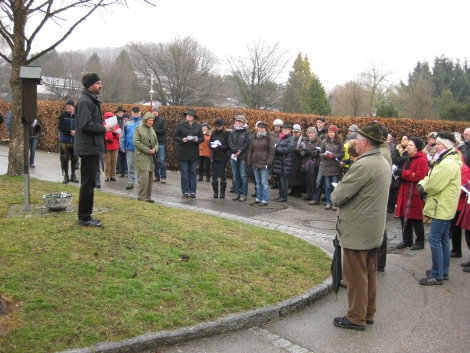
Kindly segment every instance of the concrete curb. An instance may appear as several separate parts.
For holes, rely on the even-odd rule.
[[[331,277],[322,283],[309,290],[304,294],[299,296],[293,297],[275,305],[231,315],[211,322],[203,323],[170,331],[163,331],[152,334],[145,334],[119,342],[105,342],[95,343],[92,347],[86,348],[69,349],[58,353],[137,353],[190,341],[196,339],[204,338],[250,328],[274,321],[292,314],[302,309],[327,295],[333,289]]]

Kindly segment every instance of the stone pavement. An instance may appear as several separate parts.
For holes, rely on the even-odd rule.
[[[269,316],[273,308],[266,308],[255,317],[249,313],[244,313],[202,326],[187,328],[166,336],[174,345],[163,349],[167,353],[219,353],[224,352],[237,353],[248,352],[252,353],[365,352],[470,352],[470,306],[469,299],[470,275],[461,271],[460,262],[469,260],[470,252],[463,241],[464,258],[460,259],[451,259],[450,278],[443,286],[419,286],[418,281],[430,267],[431,257],[428,243],[423,251],[399,250],[393,248],[400,240],[400,223],[388,214],[387,226],[389,238],[389,251],[385,273],[379,273],[378,306],[374,325],[368,325],[365,332],[346,330],[335,327],[332,322],[334,317],[346,315],[347,309],[347,291],[341,288],[336,302],[334,293],[330,292],[331,279],[302,296],[279,304],[276,310],[278,315],[280,307],[288,307],[287,312],[297,305],[301,310],[280,319],[279,315]],[[231,201],[231,194],[227,192],[227,199],[212,199],[211,183],[198,182],[197,199],[185,199],[181,197],[179,172],[169,171],[166,185],[154,182],[153,195],[157,203],[170,207],[183,208],[264,227],[276,229],[301,238],[329,252],[333,251],[332,240],[334,236],[334,212],[324,210],[322,206],[309,206],[305,201],[293,197],[283,204],[272,202],[263,209],[251,204],[253,197],[244,203]],[[73,349],[66,352],[84,353],[99,352],[137,352],[154,340],[161,339],[164,333],[136,337],[123,342],[97,344],[93,348]],[[43,180],[62,181],[58,154],[36,151],[36,168],[30,171],[31,177]],[[103,187],[96,192],[109,192],[128,197],[136,197],[138,189],[126,190],[127,178],[118,179],[114,182],[102,182]],[[253,321],[252,328],[226,333],[220,324],[225,322],[227,326],[240,324],[244,319],[246,324]],[[8,146],[0,146],[0,175],[7,172]],[[198,334],[212,331],[220,335],[198,339]],[[179,343],[178,335],[197,338],[185,343]],[[271,190],[271,198],[277,195],[278,190]],[[249,194],[255,189],[251,183]]]

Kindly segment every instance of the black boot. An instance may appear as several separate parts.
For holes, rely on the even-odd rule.
[[[63,180],[62,183],[67,184],[65,183],[69,183],[70,179],[69,181],[69,176],[67,175],[65,175]]]
[[[210,176],[206,176],[206,182],[210,182]]]
[[[255,192],[250,196],[252,197],[256,197],[257,195],[257,188],[255,185]]]
[[[77,179],[75,174],[72,174],[70,178],[70,181],[73,183],[79,183],[79,180]]]
[[[198,181],[200,182],[203,181],[203,175],[199,175]]]
[[[212,182],[213,192],[213,198],[218,198],[218,190],[219,188],[218,181],[214,181]]]
[[[227,183],[228,182],[222,182],[221,180],[220,185],[220,197],[221,199],[225,198],[225,194]]]

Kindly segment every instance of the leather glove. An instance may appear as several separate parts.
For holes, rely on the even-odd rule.
[[[112,132],[113,137],[114,136],[117,136],[117,133],[116,132]]]
[[[107,139],[106,142],[111,144],[112,143],[113,143],[112,139]]]
[[[427,196],[427,194],[424,190],[424,187],[422,185],[418,184],[417,187],[420,198],[423,199]]]

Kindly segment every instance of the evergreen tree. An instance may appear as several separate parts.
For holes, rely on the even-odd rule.
[[[299,113],[303,111],[302,107],[307,96],[309,87],[313,76],[310,69],[310,65],[307,56],[303,59],[300,51],[293,65],[293,71],[289,71],[289,78],[286,86],[286,90],[281,103],[282,112]]]
[[[319,80],[316,76],[312,76],[312,78],[305,98],[302,107],[302,113],[311,114],[322,115],[326,116],[331,115],[331,106],[326,95],[325,89]]]

